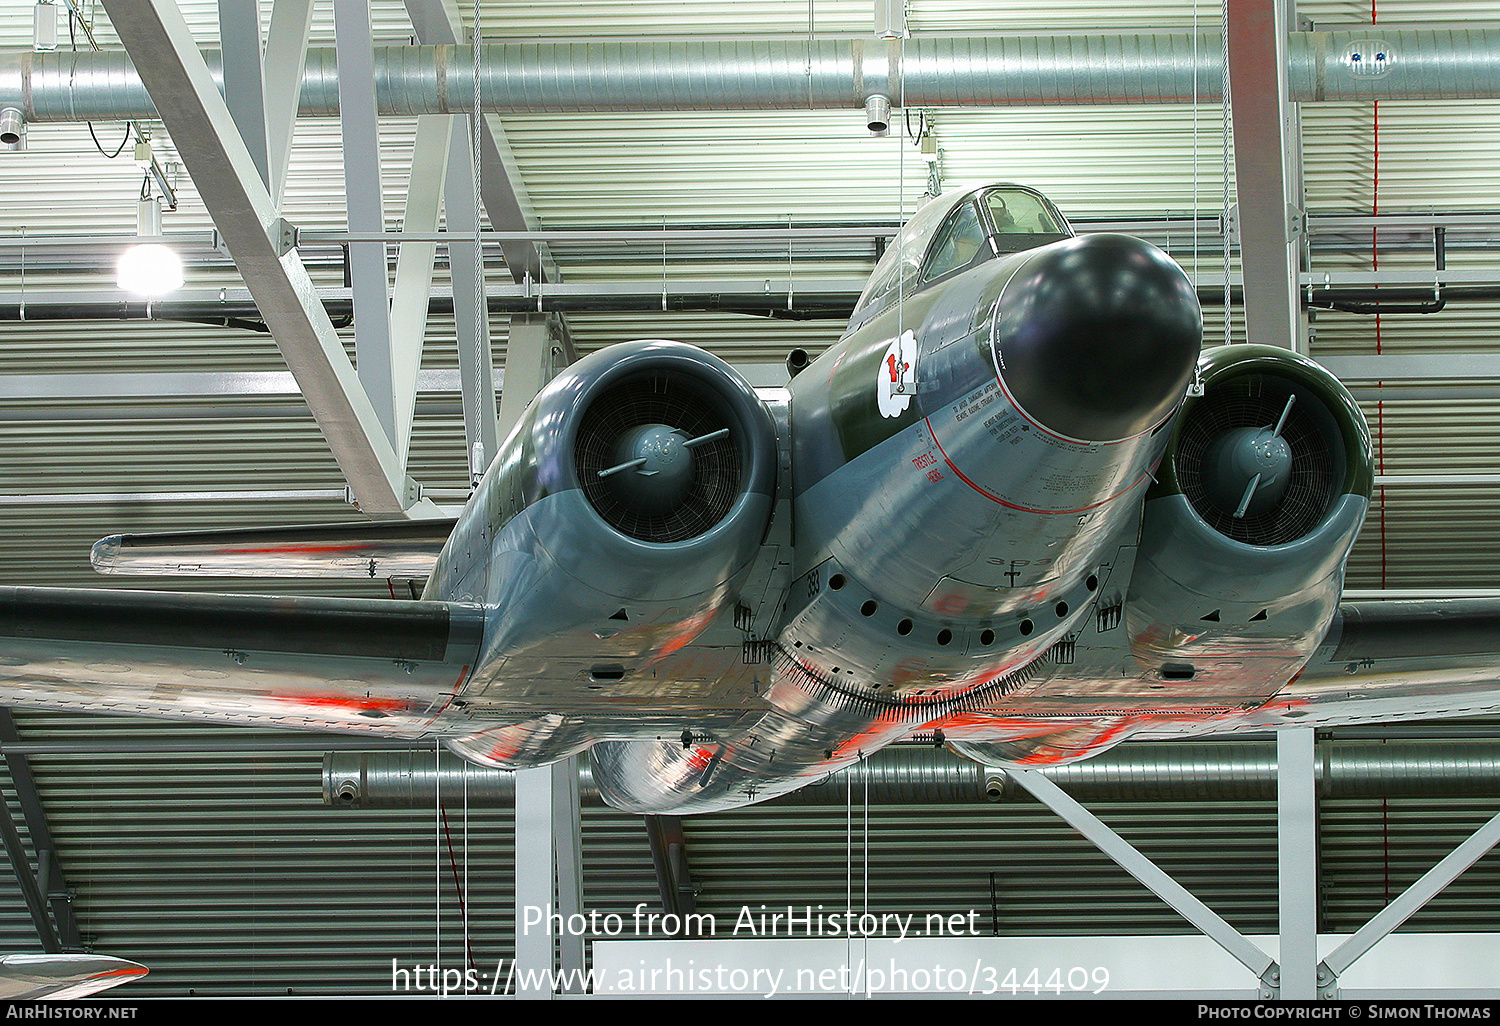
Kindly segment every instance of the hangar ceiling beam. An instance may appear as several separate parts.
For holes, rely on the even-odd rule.
[[[217,0],[222,52],[222,69],[225,99],[236,125],[263,182],[269,187],[271,179],[267,142],[267,123],[265,113],[259,7],[258,0]]]
[[[278,213],[180,12],[164,0],[106,0],[106,10],[150,93],[168,132],[323,432],[359,506],[370,516],[400,517],[411,504],[396,453],[294,249],[282,249]]]
[[[263,58],[263,88],[265,128],[269,171],[269,187],[274,207],[279,209],[282,203],[300,97],[300,86],[303,78],[312,13],[312,0],[274,0]]]
[[[1244,293],[1245,340],[1302,352],[1299,323],[1297,247],[1300,199],[1293,195],[1295,148],[1290,139],[1295,116],[1288,89],[1285,0],[1248,0],[1227,5],[1228,80],[1233,129],[1236,190],[1238,195],[1238,231]]]
[[[480,199],[494,232],[537,231],[540,225],[501,121],[493,114],[486,114],[479,122],[477,162]],[[406,8],[417,39],[422,44],[461,44],[464,40],[464,25],[455,0],[406,0]],[[515,281],[560,282],[563,275],[543,243],[530,240],[502,240],[500,247],[507,268]],[[577,358],[567,324],[559,315],[557,319],[558,332],[569,363]],[[450,230],[455,219],[450,217]]]

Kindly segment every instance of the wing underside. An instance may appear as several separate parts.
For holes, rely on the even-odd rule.
[[[410,736],[420,735],[449,704],[475,663],[484,619],[480,607],[455,603],[0,587],[0,704]]]
[[[1401,718],[1472,715],[1500,712],[1500,600],[1447,600],[1344,603],[1326,638],[1303,673],[1277,697],[1281,701],[1307,711],[1303,718],[1323,722],[1339,716],[1341,722],[1367,722],[1404,706]]]
[[[1299,724],[1319,727],[1500,714],[1500,599],[1426,601],[1386,601],[1343,603],[1325,638],[1302,672],[1263,706],[1226,719],[1221,729],[1240,730]],[[1152,735],[1165,736],[1172,730],[1152,730]],[[1187,727],[1182,733],[1201,732]]]

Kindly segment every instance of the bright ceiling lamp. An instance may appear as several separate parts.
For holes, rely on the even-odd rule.
[[[133,245],[122,254],[117,265],[117,284],[123,291],[152,298],[181,288],[184,282],[182,263],[177,254],[167,246],[153,242]],[[138,203],[138,236],[142,238],[159,238],[161,234],[161,209],[156,199],[146,198]]]

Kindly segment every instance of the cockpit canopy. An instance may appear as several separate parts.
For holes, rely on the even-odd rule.
[[[1073,236],[1070,226],[1045,195],[1026,187],[1008,183],[976,189],[956,190],[933,199],[916,212],[886,249],[858,302],[850,324],[852,328],[885,307],[899,295],[908,295],[999,255],[1030,249]]]

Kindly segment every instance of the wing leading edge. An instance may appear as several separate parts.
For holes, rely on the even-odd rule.
[[[421,578],[429,576],[438,555],[457,522],[452,519],[376,521],[343,524],[109,536],[94,544],[91,554],[93,568],[101,574],[383,578],[390,577]]]
[[[485,621],[481,607],[455,603],[9,587],[0,589],[0,702],[16,705],[318,729],[351,730],[402,736],[418,736],[446,709],[474,666]]]

